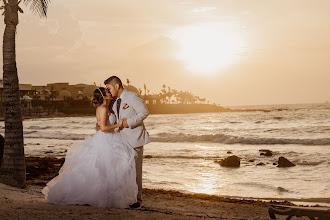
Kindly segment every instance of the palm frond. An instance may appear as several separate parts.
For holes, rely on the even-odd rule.
[[[30,8],[33,12],[37,14],[41,17],[47,17],[47,13],[48,5],[50,2],[50,0],[23,0],[26,5],[30,4],[31,2]]]

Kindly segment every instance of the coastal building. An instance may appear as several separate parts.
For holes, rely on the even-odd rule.
[[[25,100],[31,100],[26,97],[30,97],[31,99],[35,99],[35,98],[43,100],[49,99],[56,100],[64,100],[70,98],[74,100],[80,100],[84,98],[92,99],[93,93],[97,87],[96,85],[81,84],[71,85],[67,82],[60,82],[58,83],[49,83],[46,85],[37,85],[35,86],[31,84],[19,84],[20,94],[21,98]],[[141,97],[144,101],[146,105],[157,105],[162,103],[161,98],[161,94],[142,95],[136,87],[131,85],[124,85],[125,89],[129,91],[134,92],[141,95]],[[3,82],[0,78],[0,99],[2,103],[3,97]]]
[[[144,101],[146,105],[154,105],[161,104],[160,97],[160,95],[156,95],[152,94],[154,95],[143,95],[142,98]]]

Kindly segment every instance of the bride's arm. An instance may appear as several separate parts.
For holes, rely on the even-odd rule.
[[[120,119],[118,124],[111,125],[107,125],[107,112],[106,108],[102,108],[101,110],[100,108],[100,130],[103,132],[111,131],[117,128],[122,126],[122,118],[121,121]]]

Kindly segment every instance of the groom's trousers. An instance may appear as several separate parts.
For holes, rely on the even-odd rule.
[[[137,201],[141,204],[142,202],[142,171],[143,153],[143,146],[139,147],[134,148],[137,154],[135,158],[136,168],[136,180],[138,187]]]

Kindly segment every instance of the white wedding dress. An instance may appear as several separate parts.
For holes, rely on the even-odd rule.
[[[138,190],[136,182],[135,155],[135,150],[126,144],[119,133],[113,132],[107,132],[97,131],[93,136],[89,136],[85,140],[74,143],[66,155],[65,162],[59,172],[59,175],[52,179],[42,191],[48,201],[54,204],[64,205],[69,204],[87,204],[98,207],[103,207],[126,208],[137,201],[137,196]],[[107,124],[115,124],[116,118],[112,113]]]

